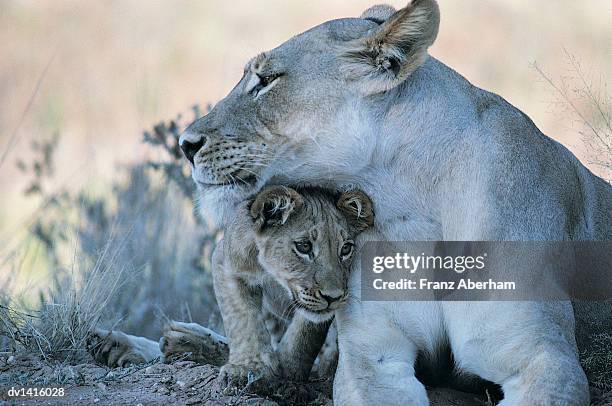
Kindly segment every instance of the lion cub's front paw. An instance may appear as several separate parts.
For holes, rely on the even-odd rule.
[[[241,388],[248,387],[249,391],[260,393],[268,387],[268,384],[276,379],[276,370],[267,363],[260,360],[253,360],[243,363],[229,363],[220,368],[219,379],[224,390],[227,394]]]

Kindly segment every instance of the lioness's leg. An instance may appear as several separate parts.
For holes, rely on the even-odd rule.
[[[334,404],[344,406],[365,405],[429,405],[425,387],[415,377],[414,366],[417,354],[417,346],[408,336],[385,318],[385,314],[367,309],[369,304],[363,304],[361,309],[344,318],[337,312],[336,318],[338,325],[339,359],[333,387]]]
[[[573,335],[573,318],[570,304],[557,302],[542,303],[526,302],[452,302],[444,305],[449,338],[458,367],[501,385],[504,392],[504,400],[500,404],[505,406],[524,405],[589,405],[588,381],[579,363]]]
[[[96,361],[112,368],[129,366],[131,364],[139,364],[151,361],[162,356],[157,343],[143,337],[139,337],[126,334],[120,331],[111,331],[100,329],[96,329],[90,333],[87,342],[87,350]]]
[[[221,366],[228,362],[229,350],[227,339],[211,330],[195,323],[186,323],[173,321],[164,327],[163,335],[159,343],[159,347],[163,355],[164,361],[169,361],[175,358],[179,357],[196,362]]]
[[[315,323],[307,319],[297,311],[283,337],[278,349],[280,365],[284,376],[296,381],[305,380],[308,378],[315,360],[325,340],[331,321],[332,320],[321,323]]]
[[[223,254],[223,242],[221,242],[213,254],[213,279],[215,292],[219,305],[229,343],[230,351],[228,363],[221,368],[220,378],[231,386],[242,385],[246,383],[250,377],[257,378],[268,377],[277,373],[277,362],[271,344],[271,339],[266,329],[261,308],[262,300],[261,290],[247,285],[229,265],[229,261],[224,261]]]

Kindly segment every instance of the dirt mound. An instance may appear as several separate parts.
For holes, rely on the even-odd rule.
[[[10,404],[35,404],[44,399],[44,404],[55,405],[63,404],[134,405],[176,404],[181,405],[201,404],[206,405],[246,405],[250,406],[301,405],[331,405],[331,384],[325,381],[313,381],[301,384],[286,382],[269,390],[270,394],[264,397],[249,392],[248,387],[240,391],[232,393],[223,390],[217,382],[218,368],[210,365],[202,365],[189,361],[179,361],[172,364],[155,363],[123,368],[110,369],[91,363],[86,363],[74,366],[46,361],[31,355],[9,355],[0,357],[0,398]],[[479,399],[472,395],[449,390],[438,389],[430,392],[433,405],[485,405],[484,396]],[[48,397],[44,398],[22,397],[17,398],[7,396],[11,388],[44,387],[61,387],[65,389],[63,397]]]
[[[0,359],[0,406],[37,404],[42,403],[49,405],[170,405],[246,405],[250,406],[317,405],[331,406],[331,384],[325,381],[313,381],[301,384],[285,382],[274,388],[269,388],[269,395],[264,397],[249,392],[249,388],[229,393],[221,388],[217,382],[218,368],[214,366],[197,364],[191,361],[180,361],[170,364],[152,363],[124,368],[109,369],[92,363],[69,365],[44,360],[32,355],[2,355]],[[442,388],[429,389],[429,395],[432,406],[492,406],[485,393],[480,396]],[[8,397],[9,389],[53,387],[64,388],[64,397]],[[608,404],[603,399],[593,404]]]
[[[273,406],[279,404],[312,405],[331,404],[329,382],[315,381],[304,384],[294,384],[285,382],[282,386],[271,388],[269,396],[265,397],[249,393],[248,388],[238,391],[224,391],[217,382],[218,368],[210,365],[202,365],[189,361],[181,361],[170,364],[155,363],[123,368],[110,369],[89,363],[72,366],[44,361],[34,356],[22,355],[0,357],[0,399],[21,404],[31,404],[40,402],[43,398],[21,397],[17,398],[8,396],[8,392],[11,388],[36,387],[61,387],[65,389],[63,397],[44,397],[45,404],[92,404],[107,405],[167,404],[244,405],[255,406],[260,405]]]

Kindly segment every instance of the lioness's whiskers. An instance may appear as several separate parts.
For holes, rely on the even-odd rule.
[[[243,166],[239,168],[238,171],[241,171],[239,170],[245,171],[251,174],[257,178],[259,176],[256,173],[250,170]],[[245,181],[244,180],[242,181],[246,183],[244,184],[249,184]],[[243,179],[237,178],[241,180]]]
[[[237,185],[236,178],[230,173],[226,174],[225,175],[226,179],[230,178],[229,179],[231,183],[233,187]]]
[[[242,182],[246,185],[247,185],[248,187],[249,183],[242,179],[237,176],[235,176],[232,174],[228,174],[234,181],[234,186],[237,185],[237,184],[236,180],[240,180]]]

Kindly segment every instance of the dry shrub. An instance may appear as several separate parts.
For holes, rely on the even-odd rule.
[[[191,201],[185,198],[174,183],[160,182],[160,176],[143,166],[129,168],[128,180],[124,185],[115,187],[115,210],[111,215],[104,201],[88,202],[89,211],[79,230],[79,244],[88,255],[93,256],[109,240],[114,242],[114,251],[118,252],[117,263],[130,269],[130,274],[121,290],[107,306],[110,312],[121,317],[120,328],[129,333],[157,339],[160,335],[159,314],[174,319],[192,321],[218,328],[218,312],[213,290],[208,258],[212,247],[216,241],[216,234],[194,220]]]
[[[547,73],[535,62],[534,68],[554,92],[556,100],[554,104],[557,110],[567,113],[575,118],[581,127],[580,134],[585,145],[588,149],[590,158],[588,163],[599,168],[607,179],[612,181],[612,99],[607,92],[607,84],[604,77],[597,80],[591,78],[585,71],[581,63],[575,55],[564,49],[568,65],[568,73],[556,79]]]

